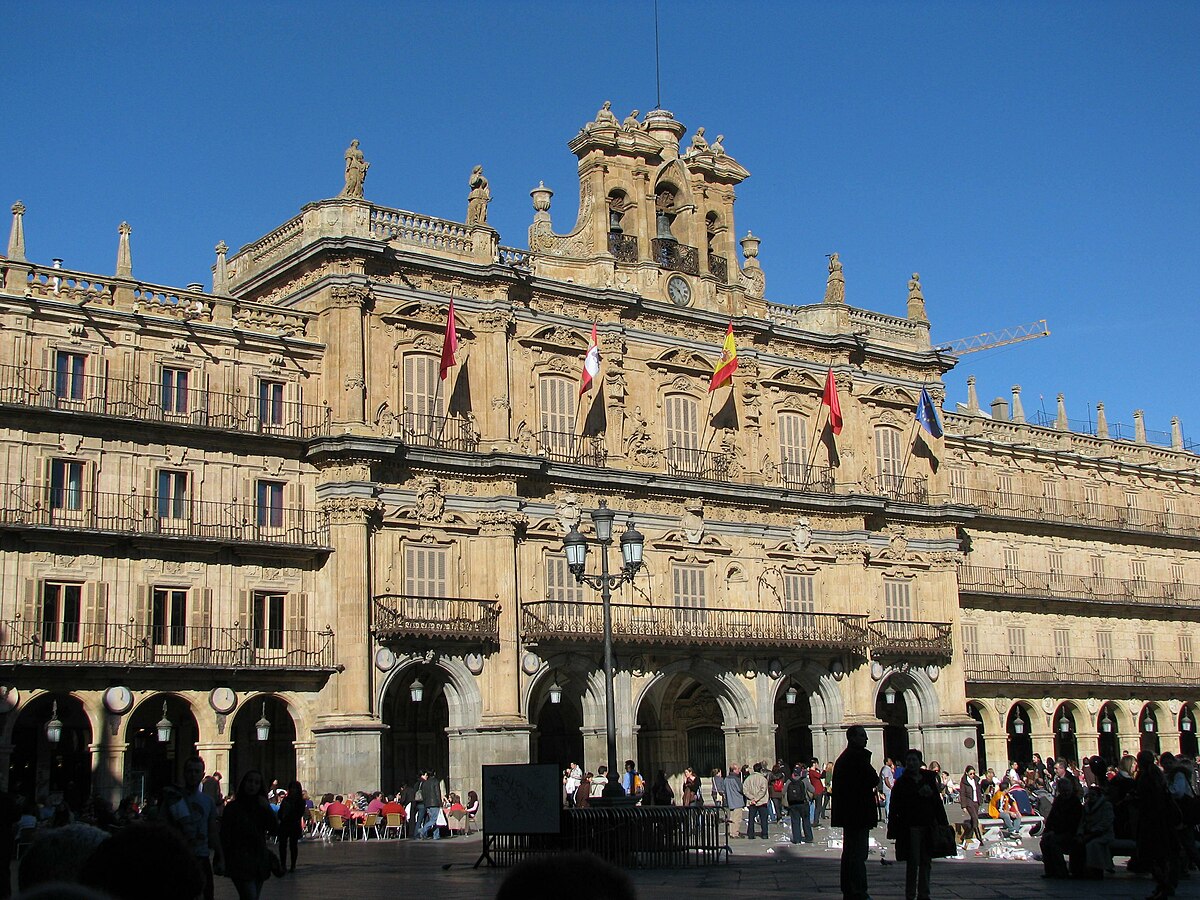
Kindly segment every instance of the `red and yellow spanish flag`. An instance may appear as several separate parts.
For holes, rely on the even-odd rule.
[[[733,374],[738,366],[737,352],[734,340],[732,323],[730,321],[722,348],[722,353],[716,365],[709,387],[710,393],[727,382],[731,382]]]

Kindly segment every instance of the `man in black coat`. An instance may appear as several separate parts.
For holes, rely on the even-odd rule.
[[[831,826],[843,828],[843,845],[840,871],[843,900],[869,900],[866,870],[866,861],[868,857],[870,830],[878,824],[878,808],[876,798],[878,778],[871,760],[871,753],[866,748],[868,739],[865,727],[853,724],[846,732],[848,746],[838,758],[834,767],[832,785],[835,801],[831,817]]]

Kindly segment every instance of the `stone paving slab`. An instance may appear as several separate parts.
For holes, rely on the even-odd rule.
[[[492,898],[507,870],[472,867],[482,850],[479,836],[438,841],[307,842],[302,844],[298,871],[281,879],[271,879],[264,887],[262,900],[327,900],[334,897],[392,896],[413,893],[424,898]],[[689,898],[724,898],[784,894],[800,898],[839,898],[839,851],[818,844],[801,846],[764,841],[737,840],[728,866],[629,871],[642,900],[686,892]],[[935,860],[932,875],[933,900],[1101,900],[1107,898],[1136,899],[1148,896],[1154,888],[1149,878],[1127,874],[1119,863],[1118,874],[1099,882],[1045,880],[1040,862],[979,859]],[[875,853],[867,866],[873,900],[904,900],[904,864],[881,865]],[[236,900],[236,893],[227,879],[217,878],[217,900]],[[1200,897],[1200,878],[1182,882],[1178,897]],[[837,832],[817,832],[819,841]]]

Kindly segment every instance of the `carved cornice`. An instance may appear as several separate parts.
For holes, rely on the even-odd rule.
[[[378,498],[354,497],[338,497],[321,501],[320,507],[323,514],[327,516],[331,525],[365,525],[373,518],[382,512],[383,504]]]
[[[480,513],[478,519],[481,535],[515,536],[518,530],[525,529],[528,525],[528,516],[523,513],[505,510],[494,510]]]

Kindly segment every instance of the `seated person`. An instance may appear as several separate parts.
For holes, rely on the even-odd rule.
[[[1029,794],[1024,784],[1018,783],[1011,786],[1008,792],[1011,799],[1017,805],[1018,811],[1021,816],[1031,816],[1035,814],[1032,806],[1032,802]]]
[[[1009,837],[1018,837],[1020,833],[1021,819],[1017,805],[1009,796],[1008,790],[997,789],[989,802],[989,817],[1000,819],[1003,824],[1005,835]]]
[[[402,794],[398,793],[394,797],[383,804],[381,812],[385,817],[389,815],[398,815],[404,820],[406,814],[404,805],[402,801]]]
[[[373,813],[382,816],[383,814],[384,801],[380,792],[375,792],[371,797],[366,806],[365,812],[369,814]]]
[[[333,801],[326,806],[326,816],[338,816],[342,817],[344,821],[349,822],[352,816],[352,810],[344,802],[343,795],[338,794]]]

